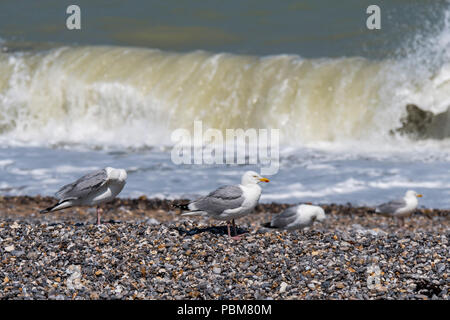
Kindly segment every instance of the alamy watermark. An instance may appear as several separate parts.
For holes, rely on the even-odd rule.
[[[234,164],[238,165],[249,164],[259,165],[261,175],[272,175],[277,173],[279,169],[279,129],[225,129],[225,137],[220,129],[209,128],[203,132],[203,121],[194,121],[194,125],[193,136],[188,129],[177,129],[172,132],[171,139],[175,144],[171,153],[171,159],[174,164],[199,165],[209,165]]]
[[[67,29],[72,30],[81,30],[81,11],[80,6],[73,4],[67,7],[66,12],[69,15],[66,20],[66,25]],[[366,27],[370,30],[377,30],[381,29],[381,10],[379,6],[372,4],[367,7],[366,13],[371,15],[369,15],[366,20]]]
[[[67,17],[66,21],[66,25],[67,29],[72,30],[80,30],[81,28],[81,10],[79,6],[77,5],[69,5],[66,10],[66,13],[71,15]]]
[[[380,30],[381,28],[381,10],[379,6],[377,5],[371,5],[367,7],[366,12],[366,13],[371,15],[366,19],[366,26],[369,30],[373,30],[375,29]]]

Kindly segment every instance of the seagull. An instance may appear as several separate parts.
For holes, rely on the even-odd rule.
[[[313,224],[315,220],[318,221],[323,222],[326,218],[323,208],[317,206],[305,204],[301,204],[299,205],[290,207],[285,210],[280,214],[273,217],[270,223],[266,223],[264,227],[284,229],[290,231],[298,229],[302,229]]]
[[[125,170],[106,167],[106,168],[84,175],[76,181],[62,187],[55,195],[59,201],[54,205],[39,212],[42,214],[52,212],[75,206],[80,206],[97,205],[97,224],[100,225],[100,220],[101,210],[98,205],[112,200],[121,192],[126,182],[127,174]]]
[[[404,225],[404,218],[411,215],[413,211],[417,208],[418,204],[418,199],[423,196],[412,190],[408,190],[405,195],[404,198],[400,199],[393,200],[383,204],[377,206],[375,212],[383,214],[394,217],[400,217],[403,225]]]
[[[214,219],[227,221],[227,228],[229,237],[235,240],[239,240],[234,219],[242,217],[253,211],[257,204],[261,195],[261,188],[257,183],[264,182],[268,183],[270,180],[261,176],[257,173],[253,171],[248,171],[243,174],[240,185],[231,185],[223,186],[203,197],[184,205],[174,205],[180,209],[189,211],[182,214],[184,216],[191,216],[195,215],[208,216]],[[230,225],[231,220],[234,230],[235,236],[231,237]]]

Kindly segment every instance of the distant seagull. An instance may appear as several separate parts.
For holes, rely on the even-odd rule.
[[[175,205],[183,210],[190,210],[182,215],[188,216],[195,215],[208,216],[214,219],[227,221],[228,236],[231,237],[230,228],[230,221],[231,219],[235,235],[233,239],[240,239],[237,235],[236,227],[234,219],[242,217],[253,211],[258,202],[261,195],[261,187],[257,184],[260,182],[269,182],[269,179],[262,177],[257,173],[253,171],[246,171],[242,177],[240,185],[233,185],[223,186],[217,189],[206,196],[184,205]]]
[[[418,198],[423,196],[412,190],[408,190],[403,199],[398,199],[379,205],[374,212],[384,214],[389,216],[401,218],[402,224],[400,225],[404,225],[404,217],[411,215],[413,211],[417,208],[418,204]]]
[[[270,223],[266,223],[263,227],[284,229],[290,231],[298,229],[302,229],[308,226],[310,226],[316,221],[323,222],[326,218],[324,210],[321,207],[312,205],[304,204],[299,205],[290,207],[285,210],[280,214],[273,217]]]
[[[100,170],[84,175],[76,181],[70,184],[64,186],[55,194],[59,201],[54,205],[39,212],[43,214],[75,206],[86,206],[97,205],[97,224],[100,225],[100,220],[101,210],[98,205],[112,200],[121,192],[126,182],[127,174],[125,170],[108,167],[104,169]]]

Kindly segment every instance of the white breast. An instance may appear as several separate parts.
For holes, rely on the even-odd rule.
[[[298,206],[297,211],[296,218],[294,222],[290,224],[285,228],[290,229],[299,229],[312,225],[314,221],[313,217],[317,217],[315,216],[319,214],[324,211],[321,207],[310,205],[305,205],[303,204]]]
[[[110,201],[116,197],[121,191],[125,185],[125,181],[112,180],[108,182],[91,195],[84,201],[83,205],[96,205]]]
[[[242,207],[247,208],[249,208],[253,209],[257,204],[260,198],[261,194],[261,187],[256,184],[252,184],[254,185],[250,185],[246,186],[240,185],[240,187],[243,191],[243,195],[245,199],[242,205]]]
[[[396,210],[394,214],[396,216],[406,216],[410,214],[417,208],[418,202],[417,198],[415,197],[405,197],[404,199],[406,202],[406,206],[402,208]]]
[[[225,219],[235,219],[246,215],[250,213],[254,209],[258,202],[261,195],[261,188],[256,183],[252,185],[245,185],[247,186],[239,185],[239,186],[243,192],[244,201],[240,207],[232,209],[225,210],[221,216]]]

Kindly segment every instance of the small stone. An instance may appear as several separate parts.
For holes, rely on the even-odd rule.
[[[99,298],[99,294],[97,292],[94,292],[90,293],[90,298],[93,300],[98,300]]]
[[[16,220],[10,227],[12,229],[16,229],[20,228],[20,226],[17,222]]]
[[[69,278],[67,280],[67,288],[71,290],[79,290],[83,288],[84,287],[82,283],[81,282],[81,266],[79,265],[71,265],[67,268],[66,273],[70,274]]]
[[[282,283],[281,281],[279,292],[281,293],[285,292],[288,285],[287,283],[283,281]]]
[[[148,219],[144,222],[148,225],[159,225],[160,223],[159,221],[154,218],[150,218]]]
[[[26,253],[22,250],[14,250],[12,251],[11,252],[11,253],[13,256],[20,257]]]
[[[335,285],[335,287],[341,289],[345,288],[345,284],[342,282],[337,282]]]

